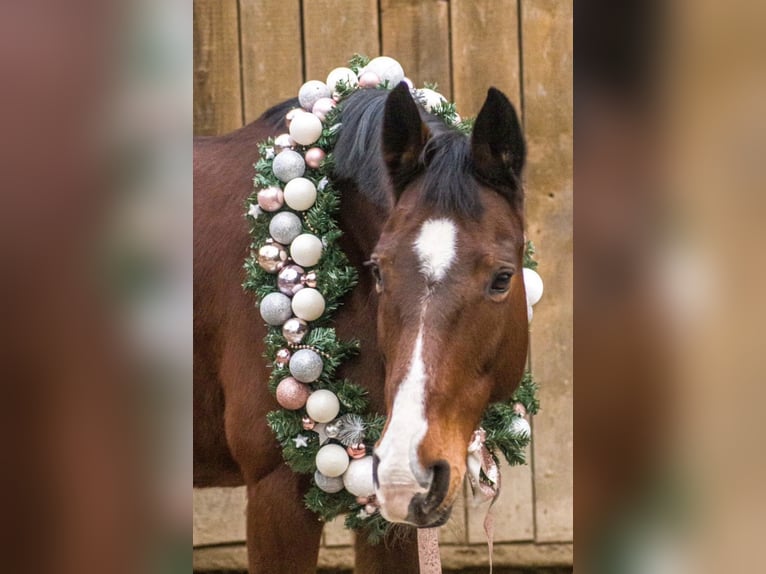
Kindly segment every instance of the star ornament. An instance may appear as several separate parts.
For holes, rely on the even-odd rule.
[[[257,219],[262,212],[262,211],[259,205],[255,204],[251,204],[249,208],[248,213],[253,218]]]
[[[308,437],[301,434],[298,434],[293,440],[295,444],[296,448],[303,448],[308,446]]]

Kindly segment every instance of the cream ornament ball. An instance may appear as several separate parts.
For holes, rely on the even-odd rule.
[[[313,234],[308,233],[304,233],[294,239],[290,247],[290,255],[296,264],[306,267],[310,267],[316,265],[319,261],[321,257],[323,248],[321,240]]]
[[[352,88],[356,87],[358,83],[357,76],[351,68],[343,67],[339,67],[332,70],[328,75],[326,80],[326,84],[331,91],[336,92],[338,87],[337,84],[342,81]]]
[[[324,298],[320,292],[312,288],[306,287],[295,293],[292,299],[292,311],[297,317],[306,321],[313,321],[321,317],[324,312],[326,304]]]
[[[323,368],[323,361],[319,354],[310,349],[301,349],[292,354],[289,363],[289,369],[292,376],[299,381],[303,383],[310,383],[318,379],[322,372]],[[319,422],[326,422],[328,421],[318,419],[308,412],[312,419]],[[321,402],[321,398],[316,400]]]
[[[428,112],[432,112],[443,104],[447,102],[446,98],[437,92],[428,88],[425,88],[417,90],[417,99]]]
[[[310,112],[318,99],[325,98],[329,98],[332,96],[332,92],[326,83],[316,80],[312,80],[303,84],[299,90],[298,97],[301,107],[305,110]]]
[[[532,306],[538,303],[542,296],[544,289],[543,282],[539,274],[532,269],[524,268],[523,273],[524,284],[526,292],[527,304]]]
[[[279,326],[285,323],[288,319],[292,317],[291,299],[284,294],[283,293],[270,293],[263,298],[260,304],[260,312],[261,316],[266,323],[273,326]]]
[[[302,222],[298,216],[290,212],[280,212],[273,216],[269,224],[269,233],[274,240],[284,245],[289,245],[303,230]]]
[[[291,137],[299,144],[304,145],[308,145],[312,144],[318,140],[322,133],[322,122],[316,115],[309,113],[298,113],[290,124],[289,131]]]
[[[345,472],[349,465],[349,458],[344,448],[336,444],[329,444],[322,447],[318,452],[315,459],[317,470],[322,474],[330,478],[339,477]]]
[[[373,481],[373,456],[365,456],[364,458],[352,460],[349,465],[343,476],[343,483],[346,490],[358,497],[367,497],[373,495],[375,491]]]
[[[302,155],[290,149],[285,149],[274,158],[272,165],[272,170],[275,176],[282,182],[288,182],[297,177],[304,176],[306,165]],[[301,114],[305,116],[310,114]]]
[[[311,419],[319,423],[327,423],[331,421],[338,415],[340,408],[340,404],[336,395],[330,391],[325,389],[320,389],[312,393],[309,397],[306,404],[306,412]],[[347,460],[348,456],[344,447],[338,447],[342,450]]]
[[[404,80],[405,75],[402,66],[395,59],[385,56],[373,58],[364,68],[364,72],[371,72],[377,75],[381,83],[388,82],[388,85],[391,89]]]
[[[302,177],[298,177],[288,182],[285,187],[283,193],[285,203],[292,209],[299,211],[305,211],[314,205],[317,195],[317,190],[315,184],[308,179]]]

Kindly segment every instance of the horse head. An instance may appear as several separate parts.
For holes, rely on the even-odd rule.
[[[522,272],[524,241],[522,171],[527,151],[514,107],[500,91],[490,88],[470,138],[422,116],[405,85],[400,85],[388,96],[383,117],[382,150],[396,201],[369,262],[378,296],[378,341],[385,364],[386,425],[374,453],[374,478],[377,501],[385,519],[427,527],[445,523],[461,490],[469,441],[490,402],[509,398],[522,378],[527,350],[527,306]]]

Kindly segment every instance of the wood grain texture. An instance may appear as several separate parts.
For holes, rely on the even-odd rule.
[[[418,86],[423,86],[425,82],[438,84],[439,92],[450,100],[452,93],[450,72],[451,66],[451,59],[449,47],[449,4],[444,0],[381,0],[382,54],[395,58],[401,63],[407,76]]]
[[[452,0],[451,7],[453,94],[459,113],[465,117],[477,115],[486,97],[488,88],[493,86],[503,91],[519,111],[520,107],[520,93],[518,13],[516,0]]]
[[[528,234],[538,249],[539,272],[545,283],[545,294],[534,310],[531,341],[532,370],[539,384],[542,409],[533,422],[536,525],[536,541],[541,542],[572,540],[573,403],[572,356],[573,252],[572,233],[573,188],[572,183],[573,150],[572,35],[572,2],[556,0],[522,0],[522,32],[524,44],[524,99],[525,127],[529,150],[526,177]]]
[[[345,66],[349,58],[355,53],[359,53],[374,57],[380,54],[379,35],[379,17],[377,0],[309,0],[303,2],[304,26],[304,52],[306,75],[307,80],[314,79],[324,81],[331,70],[340,66]]]
[[[195,0],[193,6],[194,80],[194,134],[199,135],[214,135],[226,133],[242,126],[242,107],[237,0]]]
[[[300,0],[283,0],[279,2],[265,2],[261,0],[240,0],[241,38],[243,90],[245,124],[254,121],[268,108],[288,98],[296,97],[299,89],[303,82],[301,40],[301,17]]]

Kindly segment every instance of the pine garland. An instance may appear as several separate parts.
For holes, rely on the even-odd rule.
[[[315,204],[304,212],[294,211],[285,205],[279,212],[289,211],[299,216],[304,230],[322,239],[323,247],[321,259],[311,270],[316,273],[318,288],[325,300],[325,310],[318,319],[310,322],[310,330],[299,346],[311,348],[323,357],[323,368],[320,377],[309,385],[311,390],[328,389],[336,395],[340,404],[339,417],[349,414],[359,415],[364,423],[364,443],[370,447],[380,439],[386,417],[368,411],[367,391],[350,380],[336,378],[336,371],[344,361],[359,352],[359,341],[340,341],[331,320],[344,298],[358,282],[357,272],[337,244],[342,233],[335,218],[340,208],[340,193],[329,178],[334,166],[333,150],[340,129],[340,110],[336,107],[325,116],[321,137],[310,146],[295,146],[302,154],[310,147],[320,147],[326,154],[318,168],[307,167],[303,176],[317,186],[317,196]],[[247,219],[250,224],[251,252],[244,262],[245,278],[242,288],[253,293],[259,303],[269,294],[278,292],[276,275],[266,272],[258,263],[257,251],[270,239],[269,224],[274,214],[258,209],[258,191],[273,186],[283,188],[284,184],[275,176],[272,167],[275,154],[275,139],[270,137],[259,145],[259,157],[255,164],[254,191],[246,200]],[[535,414],[540,406],[535,395],[537,387],[528,371],[510,402],[490,404],[484,415],[481,426],[486,430],[486,444],[494,457],[500,452],[512,464],[525,464],[525,451],[531,436],[514,430],[514,420],[520,418],[519,403],[529,414]],[[313,475],[316,470],[316,455],[321,447],[319,435],[303,427],[304,409],[294,411],[280,408],[267,414],[267,421],[281,447],[285,462],[294,472]],[[371,543],[379,542],[391,526],[377,511],[370,515],[353,495],[344,489],[336,493],[324,492],[314,482],[303,498],[306,506],[326,522],[346,512],[345,527],[366,534]],[[267,388],[274,394],[279,383],[290,374],[289,367],[275,362],[279,350],[296,348],[284,338],[281,327],[267,326],[264,356],[272,366]],[[430,107],[430,112],[463,133],[470,134],[474,121],[458,117],[454,103],[444,101]],[[365,56],[355,54],[347,65],[356,74],[371,61]],[[339,82],[335,90],[341,102],[358,88],[345,82]],[[535,246],[527,242],[523,266],[534,269],[537,265],[533,258]],[[388,83],[382,83],[378,89],[389,89]]]

